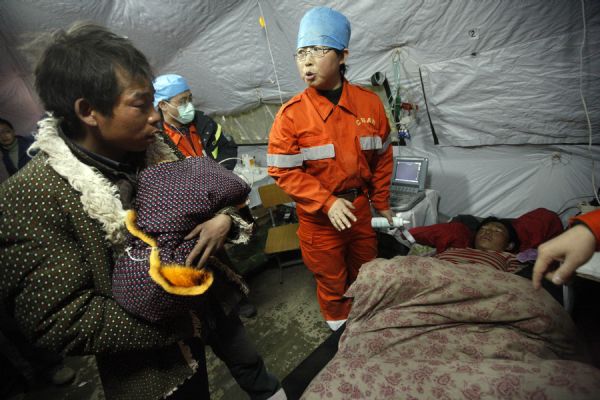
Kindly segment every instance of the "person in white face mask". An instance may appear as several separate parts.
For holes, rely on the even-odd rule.
[[[233,170],[236,164],[237,150],[237,145],[233,139],[228,137],[224,134],[220,125],[200,111],[194,108],[192,92],[185,78],[176,74],[167,74],[156,77],[153,83],[155,91],[154,106],[163,116],[163,129],[184,156],[208,156],[218,161],[234,158],[223,163],[226,168]]]

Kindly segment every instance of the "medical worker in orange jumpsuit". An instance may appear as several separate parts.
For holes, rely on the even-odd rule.
[[[344,15],[328,7],[317,7],[308,11],[301,20],[295,56],[300,75],[309,87],[281,107],[276,117],[270,133],[267,160],[269,173],[281,188],[296,201],[299,221],[298,233],[304,263],[314,274],[317,284],[317,295],[322,314],[332,330],[337,330],[347,319],[352,301],[342,295],[356,278],[362,264],[375,258],[377,254],[376,236],[371,226],[371,206],[391,222],[393,214],[389,206],[389,187],[392,169],[392,149],[390,145],[390,129],[384,108],[378,96],[367,90],[351,84],[344,77],[350,32],[350,23]]]

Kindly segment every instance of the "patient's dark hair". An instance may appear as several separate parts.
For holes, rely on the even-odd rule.
[[[80,125],[74,109],[75,100],[83,98],[104,115],[112,116],[112,111],[123,88],[118,83],[116,71],[124,73],[126,78],[152,81],[153,77],[150,66],[145,56],[126,38],[113,33],[103,27],[91,23],[79,22],[66,31],[60,30],[53,34],[52,42],[44,51],[35,69],[35,87],[47,111],[51,111],[55,117],[63,118],[63,128],[68,136],[74,136]]]
[[[517,252],[520,246],[520,241],[518,235],[511,222],[507,219],[500,219],[496,217],[490,216],[481,221],[476,230],[477,233],[484,225],[494,222],[500,223],[505,226],[508,232],[509,238],[509,243],[513,243],[513,246],[511,252]]]

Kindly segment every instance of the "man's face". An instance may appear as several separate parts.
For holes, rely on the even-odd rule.
[[[133,80],[122,73],[116,73],[120,85],[123,89],[114,107],[112,116],[107,116],[96,111],[95,116],[97,124],[97,129],[93,129],[82,144],[89,150],[118,161],[123,161],[129,152],[140,152],[146,150],[149,145],[155,141],[158,130],[155,125],[159,121],[160,116],[153,106],[154,90],[150,81]]]
[[[15,134],[12,128],[4,123],[0,123],[0,145],[4,146],[8,146],[13,143],[16,139]]]
[[[480,228],[477,232],[475,238],[475,248],[478,249],[484,250],[507,251],[510,243],[510,237],[507,229],[501,222],[489,222]]]
[[[179,106],[184,106],[193,101],[193,97],[191,91],[187,90],[171,98],[167,101],[160,101],[159,105],[167,122],[172,123],[174,118],[180,117],[178,109]]]
[[[347,55],[347,50],[344,50],[343,54],[339,55],[332,49],[321,46],[309,46],[297,50],[296,55],[296,61],[300,76],[307,85],[316,89],[323,90],[331,90],[338,89],[342,84],[342,78],[340,74],[340,65],[344,63]]]

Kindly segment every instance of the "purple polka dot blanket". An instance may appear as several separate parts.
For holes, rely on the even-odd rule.
[[[208,265],[201,269],[185,266],[186,258],[197,242],[197,238],[184,240],[185,236],[198,225],[214,217],[217,212],[228,207],[237,207],[244,204],[251,188],[239,177],[208,157],[191,157],[184,160],[159,164],[145,168],[138,176],[138,189],[135,202],[135,210],[128,211],[126,223],[129,233],[124,253],[117,259],[113,273],[113,294],[118,303],[131,313],[150,321],[164,320],[202,305],[205,294],[213,284],[217,275],[238,285],[242,291],[247,290],[239,277],[214,257],[210,258]]]

